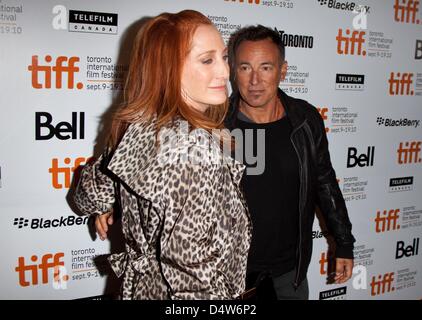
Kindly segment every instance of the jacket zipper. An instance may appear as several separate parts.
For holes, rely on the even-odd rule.
[[[296,276],[294,285],[296,289],[298,286],[298,281],[302,255],[301,252],[302,252],[301,247],[301,237],[302,232],[301,223],[302,219],[301,200],[302,196],[301,192],[300,192],[299,201],[299,241],[298,248],[299,256],[299,260],[296,272]],[[306,120],[302,123],[302,124],[294,129],[291,134],[290,137],[291,142],[296,152],[299,162],[300,165],[299,170],[299,175],[301,179],[302,177],[302,160],[300,156],[297,148],[293,140],[293,135],[305,124]],[[301,191],[302,187],[302,183],[300,186],[300,190]]]

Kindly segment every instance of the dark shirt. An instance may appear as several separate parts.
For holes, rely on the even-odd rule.
[[[275,276],[286,273],[294,269],[296,260],[299,216],[298,210],[299,192],[299,165],[297,155],[290,139],[292,128],[287,116],[273,122],[262,124],[253,123],[240,112],[235,126],[243,131],[250,129],[254,130],[253,151],[255,156],[257,149],[257,129],[265,129],[265,171],[259,175],[248,175],[246,171],[242,179],[242,186],[252,219],[253,229],[253,235],[248,260],[248,272],[270,271]],[[256,164],[243,163],[248,167],[255,167]],[[244,151],[248,142],[244,138]]]

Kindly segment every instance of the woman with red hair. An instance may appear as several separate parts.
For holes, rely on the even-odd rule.
[[[139,32],[135,40],[125,90],[125,102],[114,116],[109,146],[104,154],[96,161],[84,167],[73,198],[82,213],[96,215],[96,225],[102,240],[107,234],[107,221],[111,224],[113,204],[118,200],[122,214],[122,226],[125,239],[125,252],[111,255],[109,261],[117,276],[122,276],[122,299],[234,299],[244,291],[246,263],[250,243],[251,225],[249,214],[239,186],[244,166],[223,152],[224,146],[232,146],[232,141],[224,129],[223,122],[227,109],[227,82],[229,75],[226,47],[218,31],[207,17],[196,11],[186,10],[175,14],[163,13],[148,21]]]

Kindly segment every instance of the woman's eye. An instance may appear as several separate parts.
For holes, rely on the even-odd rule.
[[[211,64],[212,63],[212,59],[205,59],[207,60],[203,60],[202,63],[205,64]]]
[[[228,61],[228,55],[224,55],[223,58],[224,61]]]

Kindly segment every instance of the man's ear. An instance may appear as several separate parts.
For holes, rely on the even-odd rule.
[[[281,81],[284,81],[287,73],[288,66],[288,62],[286,60],[284,61],[283,62],[281,66]]]

